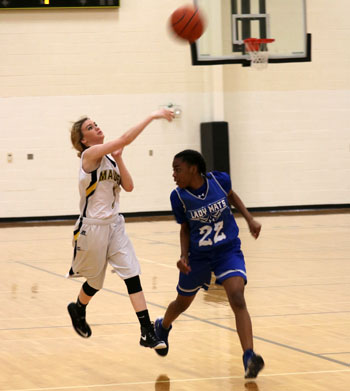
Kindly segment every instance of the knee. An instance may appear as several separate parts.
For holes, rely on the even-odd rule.
[[[142,288],[139,276],[137,274],[137,276],[129,278],[125,280],[124,281],[127,287],[128,292],[129,296],[131,294],[137,293],[142,291]]]
[[[229,300],[233,310],[242,310],[246,309],[246,304],[243,292],[239,291],[236,291],[229,294]]]
[[[85,294],[90,297],[94,296],[99,290],[92,287],[92,285],[91,287],[87,281],[82,285],[82,289]]]

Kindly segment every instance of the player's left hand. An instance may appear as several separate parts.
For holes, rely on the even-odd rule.
[[[250,232],[252,236],[256,239],[258,238],[261,230],[261,224],[257,221],[253,219],[248,222]]]
[[[117,157],[121,157],[123,150],[123,148],[121,148],[117,150],[112,152],[111,154],[114,159],[119,158]]]

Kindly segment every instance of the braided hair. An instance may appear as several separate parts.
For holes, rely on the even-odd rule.
[[[206,176],[206,163],[202,155],[197,151],[189,149],[177,153],[174,157],[174,160],[178,158],[190,165],[194,165],[197,166],[198,171],[200,175]]]

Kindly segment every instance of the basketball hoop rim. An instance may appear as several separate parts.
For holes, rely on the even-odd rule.
[[[275,39],[271,38],[246,38],[245,40],[244,38],[244,43],[254,43],[258,44],[265,43],[271,43],[275,41]]]
[[[260,50],[260,45],[262,44],[266,44],[271,43],[275,41],[275,39],[271,38],[247,38],[242,42],[244,42],[247,52],[259,52]]]

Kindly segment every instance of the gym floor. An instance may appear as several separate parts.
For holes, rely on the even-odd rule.
[[[253,325],[255,350],[264,357],[266,367],[255,381],[244,380],[241,349],[235,329],[235,321],[222,287],[213,284],[208,292],[200,291],[190,309],[175,322],[169,339],[170,349],[167,358],[159,357],[152,350],[139,347],[139,327],[123,282],[108,270],[104,289],[96,295],[88,307],[87,318],[92,328],[92,338],[84,340],[74,332],[66,308],[68,303],[76,299],[82,280],[68,280],[64,277],[70,266],[72,255],[71,238],[73,225],[8,226],[0,228],[1,279],[0,352],[0,389],[4,391],[79,390],[104,391],[114,390],[211,391],[217,390],[252,391],[348,391],[350,382],[350,213],[282,215],[267,214],[257,217],[263,226],[260,238],[256,241],[250,236],[245,221],[237,216],[247,266],[248,282],[245,294]],[[175,265],[179,254],[179,227],[173,220],[128,222],[126,228],[140,261],[142,269],[141,280],[152,319],[162,315],[170,301],[175,298],[178,273]]]

